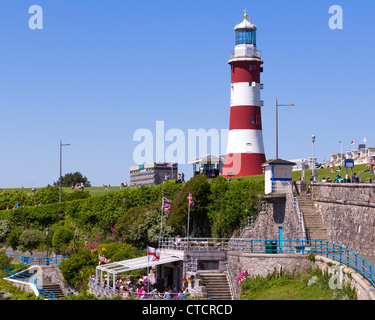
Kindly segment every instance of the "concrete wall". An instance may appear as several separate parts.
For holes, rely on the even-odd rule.
[[[318,211],[321,215],[328,232],[329,241],[343,246],[361,255],[375,255],[375,184],[356,184],[322,183],[313,184],[312,191],[312,198]]]

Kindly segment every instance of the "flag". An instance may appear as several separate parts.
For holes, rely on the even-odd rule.
[[[154,248],[148,246],[147,248],[148,254],[148,262],[154,262],[160,260],[160,252],[159,252]]]
[[[167,198],[163,197],[163,207],[165,211],[169,211],[171,208],[171,204],[169,200]]]
[[[339,141],[340,145],[342,142],[343,141]]]
[[[364,143],[367,143],[367,138],[366,136],[363,140]]]
[[[99,255],[99,262],[102,262],[107,263],[111,260],[110,259],[106,259],[106,258]]]
[[[169,167],[173,167],[173,164],[172,163],[168,163],[167,166]]]
[[[352,140],[350,144],[352,145],[356,144],[355,143],[354,139],[353,142]]]
[[[194,201],[193,201],[191,193],[189,193],[189,197],[187,199],[189,200],[189,204],[190,206],[194,206]]]

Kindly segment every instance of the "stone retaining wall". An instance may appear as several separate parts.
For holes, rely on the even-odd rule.
[[[259,275],[263,277],[269,274],[275,273],[279,274],[286,273],[297,273],[306,269],[310,266],[313,268],[319,267],[322,271],[333,265],[338,265],[338,263],[330,259],[319,256],[315,256],[315,261],[310,260],[307,255],[297,254],[279,254],[275,255],[265,254],[254,254],[242,252],[227,252],[228,263],[228,267],[230,271],[231,280],[238,298],[240,293],[240,283],[237,283],[237,276],[246,271],[251,276],[255,276]],[[342,268],[343,274],[343,281],[351,283],[352,288],[355,287],[357,291],[358,300],[375,300],[375,291],[373,287],[359,275],[349,268]]]
[[[375,184],[353,184],[331,183],[315,183],[312,188],[312,198],[318,211],[321,215],[328,232],[329,241],[343,246],[361,255],[375,255]]]

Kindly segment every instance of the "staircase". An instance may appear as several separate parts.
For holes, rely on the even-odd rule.
[[[59,284],[50,283],[47,283],[43,282],[43,284],[42,289],[54,293],[55,297],[56,300],[60,300],[59,299],[64,297],[63,290],[62,292],[61,288]]]
[[[228,279],[226,274],[217,272],[218,273],[201,273],[199,278],[203,281],[202,285],[206,287],[206,291],[210,296],[212,300],[232,300],[231,290]]]
[[[301,195],[297,196],[299,208],[303,214],[307,236],[308,240],[321,240],[328,241],[328,233],[326,228],[323,223],[322,219],[319,213],[316,211],[314,203],[311,198],[311,195]]]

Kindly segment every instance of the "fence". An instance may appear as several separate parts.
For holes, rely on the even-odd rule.
[[[43,289],[40,287],[36,278],[33,274],[28,273],[27,270],[30,266],[24,263],[20,263],[5,270],[4,274],[5,278],[7,278],[10,280],[16,280],[22,282],[27,285],[33,286],[38,294],[46,299],[51,300],[56,300],[55,295],[53,292]]]
[[[68,257],[66,256],[61,256],[45,257],[39,258],[26,256],[11,254],[6,254],[8,257],[26,264],[33,265],[43,265],[58,264]]]
[[[269,240],[247,239],[232,238],[228,239],[218,238],[184,238],[176,242],[174,238],[159,238],[159,248],[192,251],[210,251],[215,250],[244,251],[254,253],[278,254],[282,253],[311,254],[325,256],[346,266],[351,268],[369,282],[371,286],[375,288],[375,271],[371,264],[354,252],[348,249],[336,244],[321,240]]]

